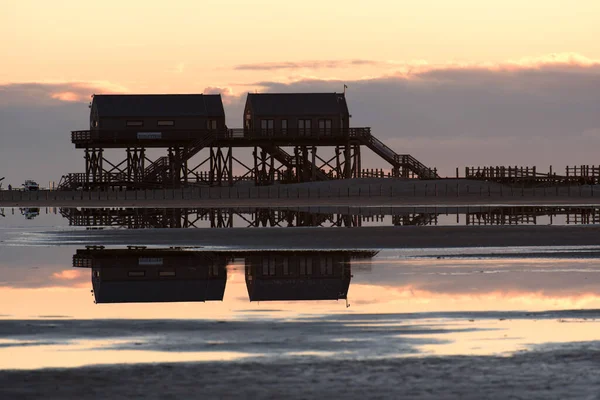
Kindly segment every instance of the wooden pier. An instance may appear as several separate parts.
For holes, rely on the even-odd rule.
[[[558,174],[552,170],[551,165],[548,172],[540,172],[536,166],[491,166],[465,167],[465,179],[479,180],[509,184],[516,184],[532,186],[578,185],[595,185],[600,184],[600,166],[588,165],[582,165],[580,166],[566,166],[564,174]]]

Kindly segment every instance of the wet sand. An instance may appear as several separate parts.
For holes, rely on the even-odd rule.
[[[325,228],[223,228],[128,230],[51,231],[37,236],[33,240],[43,244],[62,245],[140,245],[217,247],[255,249],[358,249],[472,247],[558,246],[589,246],[600,245],[600,226],[405,226],[397,227]],[[22,237],[18,237],[13,240],[31,240]]]
[[[299,357],[294,361],[280,362],[262,361],[226,363],[160,364],[101,366],[73,369],[53,369],[29,371],[3,371],[0,375],[0,397],[8,399],[23,398],[63,399],[67,398],[90,399],[102,398],[119,399],[143,398],[150,399],[180,398],[259,399],[363,398],[376,399],[401,398],[426,399],[458,398],[465,399],[505,399],[509,398],[532,399],[597,399],[600,391],[600,352],[597,346],[581,345],[561,350],[526,352],[509,357],[485,357],[467,356],[408,358],[373,360],[327,360],[309,357]]]

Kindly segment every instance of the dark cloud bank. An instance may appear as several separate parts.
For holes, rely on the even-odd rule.
[[[600,164],[596,149],[600,143],[600,64],[566,63],[491,68],[477,67],[453,67],[425,68],[390,76],[349,82],[309,80],[288,84],[273,82],[259,82],[264,91],[283,92],[342,91],[344,83],[348,85],[348,98],[354,126],[371,126],[375,135],[384,140],[399,153],[410,153],[429,165],[438,167],[442,174],[454,175],[454,168],[469,165],[536,165],[545,171],[550,164],[560,171],[567,164]],[[0,175],[13,182],[19,182],[29,177],[45,182],[58,179],[64,173],[83,169],[82,153],[74,150],[69,139],[69,131],[88,127],[87,93],[100,92],[99,88],[77,84],[18,84],[0,87]],[[228,93],[225,97],[229,127],[240,127],[244,95],[236,97]],[[384,163],[365,153],[369,166],[385,167]]]

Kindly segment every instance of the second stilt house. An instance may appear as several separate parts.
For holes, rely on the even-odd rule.
[[[250,134],[264,134],[300,136],[334,135],[339,134],[349,128],[349,120],[350,116],[345,95],[338,93],[272,93],[258,94],[250,93],[247,97],[244,113],[244,130]]]

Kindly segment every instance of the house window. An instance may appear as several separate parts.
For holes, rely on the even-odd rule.
[[[290,275],[289,261],[286,257],[283,261],[283,275]]]
[[[143,121],[126,121],[126,126],[129,127],[139,127],[143,126]]]
[[[98,121],[97,120],[93,120],[91,124],[92,129],[93,128],[97,128],[99,125]]]
[[[299,119],[298,122],[298,126],[299,134],[303,136],[309,134],[311,129],[311,120],[309,119]]]
[[[323,135],[330,135],[332,130],[332,120],[330,119],[323,119],[319,120],[319,133]]]
[[[128,277],[145,277],[145,271],[141,270],[130,270],[132,271],[128,271]]]
[[[287,132],[288,125],[288,121],[286,120],[282,120],[281,123],[281,130],[283,134],[286,134]]]
[[[274,120],[272,119],[262,119],[261,122],[261,126],[262,134],[271,135],[272,135],[274,127]]]
[[[216,130],[217,128],[217,120],[212,119],[208,119],[210,120],[207,120],[207,129],[212,130]]]
[[[245,115],[245,128],[248,129],[252,129],[252,116],[250,112],[248,111]]]
[[[312,258],[304,257],[299,259],[299,274],[302,275],[312,275]]]
[[[273,276],[276,274],[276,270],[275,259],[271,258],[264,258],[263,261],[262,275],[265,276]]]
[[[285,275],[289,275],[289,267],[287,258],[277,257],[275,261],[276,270]]]
[[[333,257],[329,257],[327,260],[326,269],[328,275],[333,275],[334,265],[334,261]]]
[[[96,270],[93,271],[93,276],[97,278],[101,277],[100,276],[100,271]]]
[[[176,123],[172,120],[160,120],[157,122],[157,126],[174,126],[175,124]]]
[[[174,277],[176,276],[176,272],[172,270],[171,271],[167,270],[161,270],[163,271],[159,271],[159,277]]]

